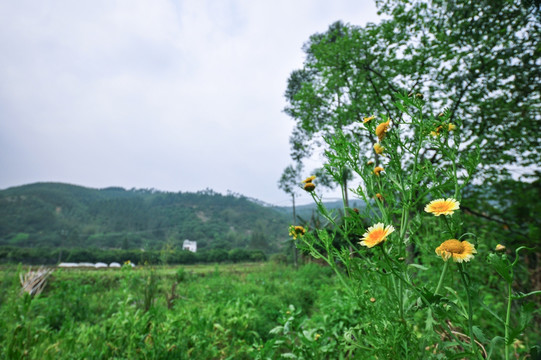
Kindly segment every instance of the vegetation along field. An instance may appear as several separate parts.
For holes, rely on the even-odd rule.
[[[49,277],[47,286],[43,293],[33,298],[27,294],[21,295],[17,273],[22,268],[4,267],[1,272],[0,313],[0,357],[7,359],[108,359],[113,358],[188,359],[226,359],[279,358],[283,355],[296,354],[311,358],[324,358],[342,353],[343,332],[356,322],[354,315],[360,311],[357,303],[342,300],[342,290],[328,268],[313,264],[305,266],[296,271],[291,268],[273,264],[249,263],[239,265],[172,267],[149,267],[96,270],[58,269]]]

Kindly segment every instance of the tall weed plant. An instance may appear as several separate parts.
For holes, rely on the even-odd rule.
[[[338,184],[347,184],[345,180],[349,173],[355,174],[359,184],[349,189],[342,185],[342,193],[346,195],[348,190],[364,201],[364,209],[349,209],[345,195],[343,214],[325,208],[314,176],[307,177],[303,186],[312,196],[327,225],[309,230],[299,226],[290,228],[291,235],[301,242],[299,246],[313,257],[327,263],[335,272],[343,287],[342,299],[336,304],[348,303],[347,309],[358,308],[341,321],[340,334],[321,329],[317,338],[324,353],[333,342],[338,344],[335,350],[354,358],[373,359],[503,359],[537,356],[539,335],[528,331],[529,321],[540,310],[525,298],[541,294],[541,290],[519,294],[513,291],[513,273],[518,264],[523,246],[510,252],[502,244],[495,247],[490,238],[478,236],[474,224],[464,222],[460,205],[463,190],[473,181],[480,159],[478,148],[461,136],[461,122],[449,123],[450,111],[427,115],[423,110],[424,101],[421,95],[399,95],[396,105],[403,115],[395,120],[381,115],[367,117],[347,134],[340,131],[325,139],[327,145],[325,170]],[[373,138],[373,149],[362,149],[352,134]],[[293,355],[309,358],[310,346],[291,349]],[[275,332],[283,331],[285,324]],[[308,333],[313,343],[315,337]]]

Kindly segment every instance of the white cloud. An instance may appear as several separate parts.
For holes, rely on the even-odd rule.
[[[293,123],[282,111],[284,104],[283,95],[289,73],[302,65],[303,57],[301,47],[311,34],[325,31],[329,24],[339,19],[361,25],[375,20],[375,6],[371,3],[354,1],[287,1],[197,0],[161,1],[82,1],[4,2],[0,4],[0,143],[0,164],[4,175],[0,181],[1,188],[37,181],[62,181],[95,187],[115,185],[127,187],[143,187],[174,191],[193,191],[209,187],[221,192],[229,190],[275,203],[287,203],[287,196],[277,189],[276,183],[284,167],[289,164],[289,136]]]

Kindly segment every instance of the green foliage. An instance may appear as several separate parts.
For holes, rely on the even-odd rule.
[[[20,296],[17,281],[10,281],[4,286],[8,300],[0,305],[0,357],[8,359],[25,357],[31,359],[116,358],[189,359],[233,358],[237,359],[276,358],[281,354],[280,348],[274,346],[274,335],[270,332],[291,305],[299,316],[309,316],[319,300],[318,292],[336,288],[336,284],[328,272],[315,265],[307,266],[297,273],[288,268],[265,265],[252,267],[243,265],[222,267],[218,270],[185,267],[182,271],[162,267],[133,269],[129,267],[116,271],[57,270],[50,279],[45,292],[36,297]],[[177,286],[171,308],[167,307],[167,293],[171,284],[179,282],[179,275],[183,286]],[[16,273],[11,271],[0,274],[16,278]]]
[[[535,136],[541,117],[539,103],[541,96],[538,85],[541,75],[538,65],[540,21],[539,7],[532,2],[511,2],[502,0],[485,2],[462,2],[379,0],[377,4],[380,12],[387,17],[378,24],[368,24],[363,27],[338,22],[331,24],[326,32],[313,34],[303,48],[306,58],[302,69],[292,71],[285,94],[288,104],[284,110],[297,122],[290,139],[293,160],[297,162],[308,156],[321,143],[320,139],[342,131],[351,141],[360,142],[364,150],[369,152],[370,139],[352,125],[371,115],[385,114],[393,119],[401,118],[401,110],[392,104],[398,100],[395,94],[423,94],[426,110],[437,114],[448,108],[448,120],[453,123],[463,119],[461,129],[469,147],[479,147],[482,165],[479,170],[486,179],[499,180],[495,175],[509,175],[510,164],[523,167],[540,164],[539,139]]]
[[[344,168],[353,169],[359,184],[350,190],[367,204],[361,213],[345,207],[342,213],[326,209],[317,191],[310,192],[327,223],[300,237],[302,251],[332,267],[342,287],[343,302],[356,304],[363,310],[338,333],[346,337],[347,343],[335,341],[353,354],[367,358],[462,358],[477,359],[491,356],[508,359],[513,352],[527,354],[539,337],[540,323],[530,326],[539,312],[524,299],[541,295],[538,290],[515,294],[513,288],[515,271],[522,271],[519,252],[526,247],[517,247],[513,262],[507,255],[494,253],[494,240],[489,233],[478,234],[477,224],[469,217],[464,220],[459,202],[473,177],[480,157],[459,150],[462,132],[449,124],[449,113],[438,115],[427,114],[421,97],[397,94],[396,107],[402,110],[404,116],[391,122],[385,120],[363,122],[358,131],[373,139],[384,151],[376,154],[380,172],[363,152],[362,143],[352,142],[341,130],[325,139],[328,144],[326,170],[333,177],[339,178]],[[295,324],[293,316],[274,330],[286,338],[292,356],[315,357],[306,346],[304,354],[292,346],[308,340],[298,338],[300,329],[308,332],[306,324],[298,324],[298,330],[291,334],[288,329]],[[450,211],[433,210],[426,204],[435,199],[448,205]],[[497,273],[507,285],[507,296],[501,296],[502,283],[497,281]],[[423,149],[433,152],[432,161],[423,161]],[[518,350],[519,336],[527,344]],[[365,306],[378,303],[371,313]]]
[[[384,21],[362,27],[335,22],[326,32],[312,35],[303,48],[306,58],[302,69],[291,72],[285,96],[288,103],[285,110],[296,122],[290,138],[292,159],[298,163],[318,149],[324,152],[326,177],[311,194],[324,221],[311,222],[311,232],[300,238],[302,251],[332,267],[343,286],[345,302],[352,303],[363,297],[368,282],[372,291],[387,289],[382,313],[360,319],[346,333],[350,344],[341,347],[362,358],[507,358],[534,355],[539,335],[539,317],[524,298],[539,295],[538,253],[516,254],[513,263],[504,255],[490,254],[498,243],[513,249],[539,246],[539,172],[535,171],[541,161],[539,138],[535,136],[541,117],[539,102],[539,32],[541,28],[539,6],[533,2],[457,2],[382,0],[377,2],[380,13],[387,15]],[[451,244],[465,239],[476,247],[477,255],[472,263],[450,266],[434,256],[436,247],[451,238]],[[329,178],[341,186],[344,208],[341,212],[328,209],[317,194]],[[460,214],[427,218],[424,207],[431,199],[449,199],[460,201]],[[359,239],[376,223],[396,228],[386,241],[369,250],[359,245]],[[316,357],[315,353],[302,353],[295,345],[304,344],[312,334],[303,339],[287,331],[295,322],[291,316],[275,332],[287,338],[289,357]],[[365,207],[354,212],[349,206],[348,190],[364,201]],[[502,298],[500,275],[508,287]],[[371,327],[355,334],[367,322]]]
[[[198,250],[249,248],[270,253],[279,251],[288,224],[286,216],[247,198],[232,194],[225,196],[208,190],[196,193],[168,193],[151,190],[125,190],[121,188],[93,189],[59,183],[37,183],[0,191],[0,245],[27,247],[125,249],[164,250],[163,260],[169,262],[167,252],[181,249],[184,239],[198,240]]]
[[[60,258],[67,262],[89,262],[91,263],[102,262],[109,264],[113,262],[122,262],[129,261],[140,264],[179,264],[212,263],[251,261],[257,262],[267,260],[267,255],[262,250],[252,249],[235,249],[228,251],[221,249],[204,250],[196,253],[185,250],[180,250],[176,249],[167,251],[161,250],[160,251],[154,250],[145,251],[141,250],[121,250],[119,249],[109,250],[90,248],[86,249],[68,248],[26,248],[10,246],[0,246],[0,264],[7,263],[7,264],[20,263],[34,265],[53,265],[58,264]]]

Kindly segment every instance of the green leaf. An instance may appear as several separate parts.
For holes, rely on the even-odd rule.
[[[284,328],[283,326],[277,326],[275,327],[268,332],[271,334],[278,334],[282,332],[283,332]]]
[[[280,357],[285,358],[292,359],[296,359],[298,358],[295,354],[291,353],[284,353],[280,355],[282,356]]]
[[[473,332],[475,336],[480,342],[485,343],[487,340],[483,332],[479,327],[475,326],[473,326]]]
[[[432,310],[430,309],[428,309],[427,317],[425,323],[425,331],[428,332],[432,332],[435,324],[436,326],[437,324],[432,315]]]
[[[481,306],[486,310],[496,319],[502,324],[505,324],[505,321],[497,314],[488,306],[482,301],[480,301]]]
[[[417,264],[411,263],[413,264],[408,264],[408,267],[412,267],[417,268],[424,271],[428,270],[430,269],[425,266],[424,266]]]
[[[501,256],[497,254],[492,253],[488,255],[487,260],[489,263],[507,283],[512,283],[512,267],[509,261],[505,255]]]
[[[500,336],[495,336],[490,342],[489,347],[488,345],[487,359],[490,359],[495,346],[498,342],[505,342],[505,340],[504,338]]]
[[[514,300],[526,298],[526,297],[534,295],[541,295],[541,290],[537,290],[526,294],[521,292],[517,293],[519,294],[517,295],[512,296],[513,301]]]

